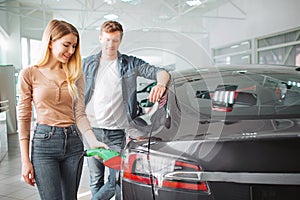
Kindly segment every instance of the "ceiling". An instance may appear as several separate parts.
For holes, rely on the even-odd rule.
[[[118,20],[127,25],[129,29],[139,27],[169,27],[174,28],[186,21],[191,21],[191,19],[195,22],[208,12],[219,7],[230,0],[201,0],[203,2],[201,5],[192,7],[187,4],[185,0],[113,0],[0,0],[0,10],[15,15],[19,15],[24,18],[30,18],[37,21],[48,21],[47,15],[52,15],[58,18],[62,18],[75,24],[80,30],[94,30],[99,27],[104,20],[104,16],[110,14],[114,14],[119,16]],[[37,13],[42,14],[41,18],[36,17]],[[193,0],[196,2],[200,0]]]
[[[186,34],[197,39],[195,40],[200,41],[202,36],[207,38],[207,31],[202,22],[204,18],[214,19],[239,20],[244,20],[246,14],[238,5],[233,2],[237,0],[193,0],[195,2],[200,1],[203,3],[198,6],[190,6],[185,2],[188,0],[92,0],[0,0],[0,12],[7,14],[9,16],[15,16],[20,17],[20,31],[22,36],[40,39],[44,28],[51,18],[56,18],[65,20],[76,26],[82,35],[82,41],[84,41],[83,52],[93,52],[99,45],[98,40],[99,28],[105,20],[104,16],[110,14],[118,15],[118,20],[124,27],[125,33],[132,30],[146,32],[154,28],[156,32],[168,32],[173,31]],[[150,44],[158,41],[156,36],[145,34],[144,37],[140,37],[141,42],[147,40]],[[220,8],[226,6],[231,8],[232,12],[221,12]],[[163,42],[167,42],[169,38],[166,35]],[[157,43],[161,43],[160,39]]]

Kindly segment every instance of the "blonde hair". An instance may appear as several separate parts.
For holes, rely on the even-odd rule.
[[[76,82],[82,74],[82,67],[80,51],[80,45],[79,34],[77,30],[74,26],[67,22],[54,19],[49,22],[45,30],[43,35],[41,47],[42,47],[41,52],[40,58],[38,60],[36,65],[39,66],[45,65],[49,61],[50,55],[50,50],[49,46],[50,42],[62,38],[62,37],[71,33],[77,37],[77,45],[74,54],[72,55],[67,63],[62,63],[62,66],[67,78],[68,88],[70,94],[75,100],[78,96],[78,92]]]

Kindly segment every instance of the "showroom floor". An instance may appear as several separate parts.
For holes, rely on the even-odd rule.
[[[18,137],[17,133],[12,135],[9,135],[8,140],[8,149],[9,147],[8,153],[5,157],[0,163],[0,200],[38,200],[39,196],[36,187],[28,186],[25,182],[21,181],[21,169],[20,154],[18,141]],[[89,180],[88,169],[85,161],[78,195],[78,200],[86,200],[91,199],[91,196],[88,184]]]

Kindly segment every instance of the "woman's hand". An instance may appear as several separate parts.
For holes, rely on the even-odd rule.
[[[98,147],[102,148],[109,149],[108,145],[107,145],[104,143],[97,140],[95,140],[92,145],[91,143],[90,146],[92,148],[100,148]],[[99,160],[102,160],[102,158],[98,156],[95,156],[93,157]]]
[[[104,143],[97,140],[95,141],[93,141],[92,144],[89,144],[91,148],[97,148],[101,147],[102,148],[109,149],[108,145],[107,145]]]
[[[85,141],[86,139],[87,145],[88,143],[89,148],[97,148],[101,147],[107,149],[109,149],[108,145],[105,144],[105,143],[98,141],[95,135],[92,130],[87,131],[84,135],[83,134]]]
[[[22,176],[25,182],[30,185],[33,186],[35,185],[34,173],[33,166],[31,162],[24,162],[26,163],[22,163]]]

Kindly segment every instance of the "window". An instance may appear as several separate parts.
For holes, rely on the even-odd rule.
[[[249,64],[253,63],[264,64],[275,64],[296,66],[300,66],[300,28],[291,30],[271,35],[265,36],[251,40],[247,40],[242,42],[232,44],[222,47],[213,49],[212,54],[213,54],[213,58],[216,64]]]
[[[38,55],[39,50],[41,41],[27,38],[22,37],[24,38],[21,38],[22,54],[22,67],[24,68],[31,64],[35,62]]]
[[[258,38],[257,40],[257,44],[258,50],[257,48],[258,62],[260,64],[274,64],[295,65],[300,66],[300,60],[299,56],[300,52],[300,30],[294,30],[275,35],[263,37],[264,38]]]
[[[186,79],[182,78],[175,82],[175,89],[178,100],[177,102],[183,113],[194,115],[200,114],[203,117],[225,117],[225,113],[227,118],[238,119],[243,116],[252,119],[273,117],[271,118],[289,117],[300,116],[300,74],[295,70],[289,67],[279,68],[266,65],[264,67],[270,67],[270,72],[263,69],[255,68],[244,69],[243,71],[237,70],[236,71],[229,68],[220,68],[214,75],[214,72],[201,73],[197,72],[193,75],[189,75]]]
[[[215,63],[223,65],[224,64],[247,64],[251,63],[251,41],[249,40],[245,41],[244,41],[237,43],[235,43],[230,45],[226,45],[225,47],[213,49],[213,58]]]

